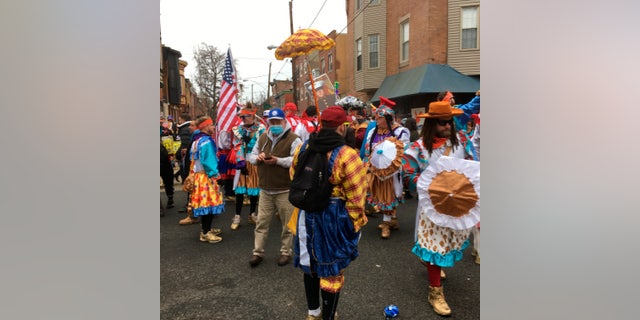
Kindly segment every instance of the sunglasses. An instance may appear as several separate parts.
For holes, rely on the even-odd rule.
[[[446,120],[438,119],[437,122],[438,125],[443,126],[448,125],[446,124],[453,125],[453,119]]]
[[[240,115],[239,117],[242,119],[250,117],[250,115]]]

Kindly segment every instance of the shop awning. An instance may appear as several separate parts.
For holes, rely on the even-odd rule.
[[[375,102],[379,101],[379,96],[383,96],[389,98],[394,98],[425,93],[437,93],[443,91],[450,91],[454,93],[473,93],[480,89],[480,82],[478,79],[462,74],[449,65],[443,64],[427,64],[390,76],[386,77],[371,100]]]

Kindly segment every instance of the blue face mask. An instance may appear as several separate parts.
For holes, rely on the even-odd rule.
[[[272,134],[278,136],[276,135],[280,135],[284,130],[284,127],[281,125],[271,125],[270,128]]]

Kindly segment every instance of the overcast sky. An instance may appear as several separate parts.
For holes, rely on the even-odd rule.
[[[235,61],[239,77],[248,80],[247,84],[254,84],[254,93],[262,92],[266,95],[269,62],[272,62],[271,79],[291,79],[291,64],[274,59],[274,50],[267,50],[268,45],[279,45],[290,35],[289,0],[160,0],[162,44],[181,52],[181,58],[189,63],[185,72],[186,78],[192,78],[195,73],[195,63],[193,59],[193,49],[202,42],[215,46],[224,53],[230,45]],[[345,0],[293,0],[293,23],[294,31],[300,28],[313,28],[327,34],[334,30],[345,33],[347,23],[345,5]],[[250,94],[248,89],[244,95]]]

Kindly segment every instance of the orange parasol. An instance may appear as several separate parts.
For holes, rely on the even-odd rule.
[[[315,50],[326,50],[335,46],[335,41],[316,29],[299,29],[286,39],[275,51],[275,56],[277,60],[282,60],[286,58],[292,58],[300,56],[305,56]],[[311,71],[311,67],[307,64],[308,68],[308,72],[311,83],[312,90],[318,116],[320,119],[320,114],[315,87]]]

